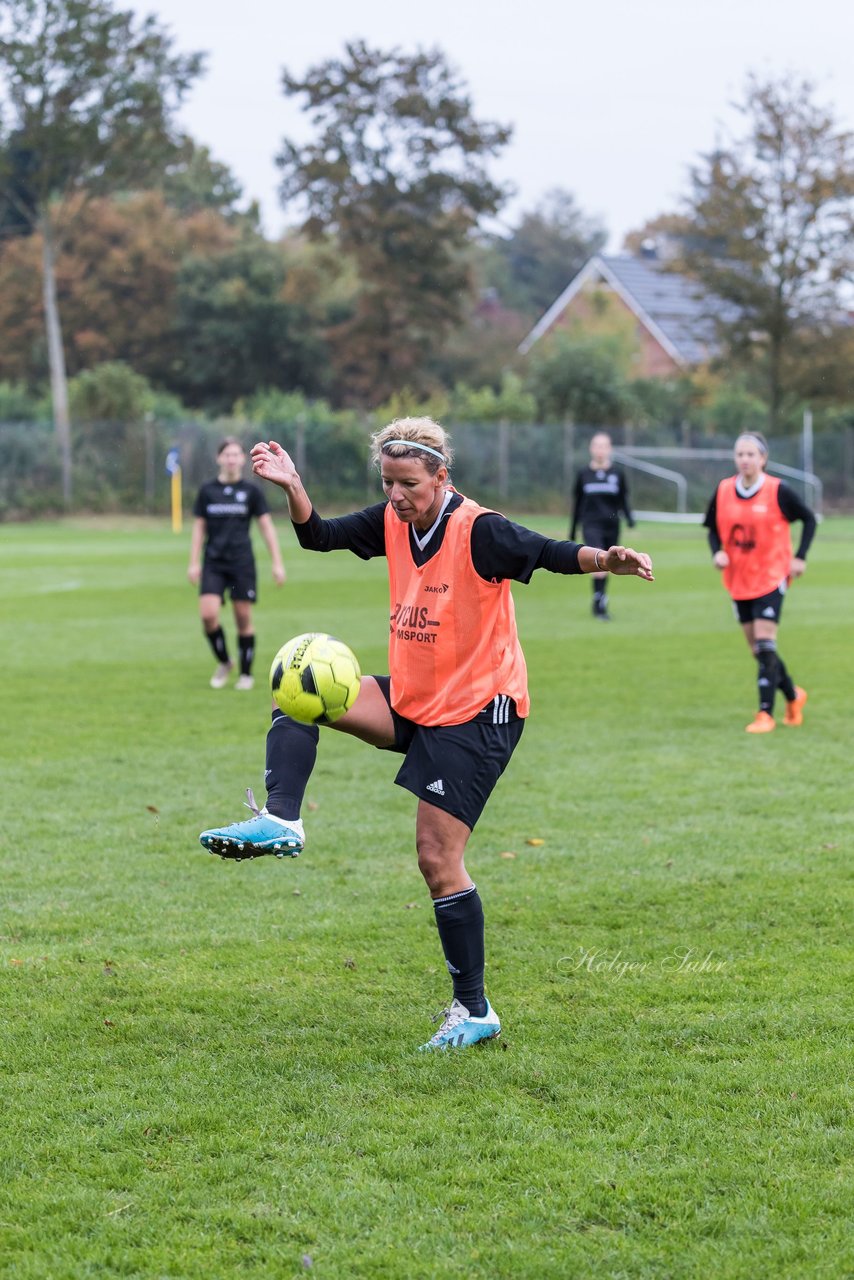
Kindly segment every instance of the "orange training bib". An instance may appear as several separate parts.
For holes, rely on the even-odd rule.
[[[716,515],[718,534],[731,563],[722,571],[724,585],[734,600],[756,599],[776,589],[789,573],[792,556],[790,528],[779,507],[778,495],[780,479],[768,475],[757,493],[748,499],[738,497],[735,486],[736,476],[723,480],[718,487],[716,499]]]
[[[467,499],[449,515],[440,550],[421,567],[414,564],[410,546],[408,525],[398,519],[389,503],[385,511],[385,539],[389,570],[390,596],[389,664],[392,706],[402,715],[425,726],[460,724],[472,719],[499,693],[514,698],[519,716],[527,716],[530,707],[525,660],[519,643],[509,580],[486,582],[476,572],[471,557],[471,532],[475,519],[488,510]]]

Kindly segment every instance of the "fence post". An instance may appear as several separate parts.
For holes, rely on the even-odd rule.
[[[804,410],[803,421],[802,454],[802,470],[810,475],[814,474],[813,441],[813,416],[810,408]]]
[[[306,421],[304,415],[298,414],[295,421],[295,466],[298,474],[303,478],[306,474]]]
[[[844,426],[842,433],[842,492],[841,497],[847,500],[854,491],[854,426]]]
[[[575,422],[567,418],[564,423],[563,432],[563,457],[564,491],[567,503],[571,505],[574,479]]]
[[[155,486],[155,458],[153,413],[149,411],[145,414],[144,431],[145,455],[144,505],[147,515],[154,510]]]
[[[498,455],[497,459],[498,469],[497,483],[499,496],[503,500],[508,497],[510,490],[510,424],[505,418],[498,422]]]

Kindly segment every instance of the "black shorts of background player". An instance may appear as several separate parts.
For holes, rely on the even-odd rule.
[[[623,513],[630,528],[634,528],[635,520],[630,509],[627,483],[622,469],[612,463],[612,444],[610,436],[605,432],[598,432],[589,440],[590,464],[577,472],[574,486],[573,505],[570,527],[570,540],[575,541],[577,526],[581,522],[585,544],[607,548],[620,543],[620,514]],[[606,590],[607,574],[596,574],[591,577],[593,593],[592,611],[595,618],[605,621],[610,620]]]
[[[193,507],[194,520],[187,576],[192,584],[200,584],[199,607],[204,631],[218,664],[210,682],[212,688],[222,688],[234,666],[220,621],[220,611],[226,592],[230,592],[237,628],[240,671],[235,687],[246,692],[253,687],[252,666],[255,648],[252,608],[257,599],[256,568],[250,533],[251,519],[255,517],[271,557],[274,583],[281,586],[286,576],[276,533],[264,494],[258,485],[241,479],[247,456],[237,438],[226,437],[217,448],[218,477],[201,486]]]

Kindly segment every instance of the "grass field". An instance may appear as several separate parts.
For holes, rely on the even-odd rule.
[[[779,649],[810,697],[804,727],[755,738],[742,732],[756,702],[752,664],[697,528],[642,525],[634,541],[655,556],[656,584],[612,580],[612,626],[591,620],[589,582],[540,574],[515,592],[535,708],[520,747],[471,842],[469,862],[487,911],[488,992],[505,1025],[502,1040],[461,1054],[417,1055],[449,990],[428,899],[413,860],[413,797],[392,784],[396,758],[326,733],[309,793],[308,848],[297,862],[220,863],[197,845],[200,828],[239,818],[245,785],[261,793],[268,710],[263,677],[250,695],[207,688],[211,667],[184,574],[188,542],[157,523],[76,522],[0,528],[2,915],[0,922],[0,1277],[17,1280],[99,1277],[240,1278],[597,1277],[854,1277],[854,1153],[852,1149],[852,675],[854,671],[853,521],[827,520],[784,612]],[[275,592],[263,549],[258,674],[284,638],[306,629],[330,629],[352,643],[367,670],[385,670],[385,564],[301,553],[284,533],[289,584]],[[560,537],[559,521],[528,521]]]

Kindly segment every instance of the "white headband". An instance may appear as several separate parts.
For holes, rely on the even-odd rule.
[[[757,436],[753,433],[748,431],[740,433],[738,439],[745,438],[753,440],[763,454],[768,455],[768,446]]]
[[[437,458],[440,462],[445,463],[446,459],[442,453],[431,447],[414,441],[402,440],[392,440],[384,442],[381,448],[382,451],[391,446],[396,445],[400,445],[421,450],[427,452]]]

